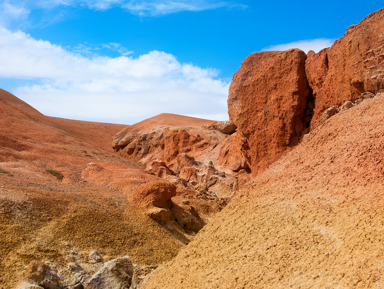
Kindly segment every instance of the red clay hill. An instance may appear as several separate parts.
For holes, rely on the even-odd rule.
[[[189,189],[181,184],[177,186],[145,171],[141,164],[127,160],[115,154],[109,144],[114,134],[128,126],[123,125],[87,122],[48,117],[42,114],[10,93],[0,89],[0,281],[0,288],[15,288],[19,280],[29,280],[33,286],[43,286],[49,278],[55,280],[57,288],[71,288],[69,284],[81,284],[79,280],[88,279],[102,267],[103,263],[123,255],[129,255],[133,263],[140,264],[134,270],[146,272],[147,265],[157,265],[175,256],[180,247],[188,243],[193,237],[226,202],[215,195]],[[213,122],[181,117],[175,121],[183,126],[182,118],[190,125],[192,119],[195,123],[209,124]],[[142,196],[161,201],[142,208],[139,203],[145,201]],[[175,117],[159,116],[158,124],[173,122]],[[170,195],[160,195],[161,185],[172,190]],[[141,201],[134,202],[138,195]]]

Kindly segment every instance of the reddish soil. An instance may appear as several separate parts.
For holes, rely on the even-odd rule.
[[[71,251],[76,250],[85,259],[91,250],[96,250],[107,259],[128,254],[135,263],[144,264],[157,264],[171,259],[185,242],[185,238],[180,240],[146,216],[127,201],[126,196],[140,185],[157,178],[144,172],[139,165],[130,162],[112,152],[110,144],[112,137],[126,125],[95,123],[46,117],[25,103],[1,89],[0,97],[0,288],[14,288],[20,279],[26,265],[33,260],[50,261],[59,266],[64,266],[71,260]],[[45,170],[50,169],[64,176],[61,181]]]
[[[5,90],[0,91],[0,289],[13,288],[23,279],[23,270],[33,260],[49,261],[59,268],[66,268],[68,263],[77,258],[85,261],[90,251],[97,250],[106,260],[126,255],[130,256],[133,262],[143,265],[155,265],[169,260],[175,256],[181,247],[191,241],[200,224],[205,224],[212,215],[221,210],[223,204],[193,190],[178,187],[176,195],[172,200],[172,218],[166,225],[155,222],[146,211],[128,198],[141,185],[162,179],[143,170],[144,166],[116,154],[110,144],[115,134],[123,129],[133,129],[140,131],[167,125],[175,127],[199,127],[213,122],[211,121],[169,114],[163,114],[132,126],[89,122],[47,117]],[[192,223],[194,217],[188,211],[199,212],[199,218]],[[182,226],[192,227],[187,233]]]

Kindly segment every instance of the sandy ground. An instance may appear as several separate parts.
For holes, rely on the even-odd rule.
[[[232,202],[208,224],[188,246],[181,250],[177,257],[157,270],[149,279],[144,288],[361,288],[384,288],[384,153],[384,97],[370,100],[332,117],[305,137],[299,145],[271,166],[238,194]]]

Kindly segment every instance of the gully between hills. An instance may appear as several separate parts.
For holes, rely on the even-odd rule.
[[[216,122],[167,114],[163,114],[125,128],[115,135],[112,145],[118,156],[143,169],[152,176],[125,190],[127,200],[179,241],[186,244],[213,217],[212,223],[168,265],[161,266],[149,278],[146,284],[142,284],[143,276],[154,268],[133,266],[127,256],[104,262],[96,251],[88,256],[94,265],[87,274],[79,262],[72,262],[72,272],[77,275],[72,284],[63,283],[50,265],[45,263],[32,263],[27,270],[26,281],[22,288],[130,288],[221,288],[259,288],[292,286],[296,288],[321,288],[316,286],[334,286],[341,284],[347,288],[365,288],[382,283],[382,274],[369,277],[370,282],[365,282],[362,277],[355,280],[343,279],[342,271],[338,279],[328,272],[327,279],[321,280],[321,275],[307,276],[305,270],[314,271],[304,266],[284,271],[291,258],[293,263],[300,249],[285,250],[283,255],[273,249],[280,246],[278,242],[269,244],[268,235],[273,239],[279,234],[270,228],[282,226],[264,219],[258,220],[257,210],[276,221],[280,220],[265,207],[257,207],[261,198],[245,194],[237,198],[214,219],[215,214],[223,208],[239,189],[245,191],[251,182],[254,190],[274,180],[272,170],[277,168],[276,162],[284,155],[295,155],[295,151],[303,150],[300,145],[309,137],[313,148],[318,145],[311,136],[315,130],[319,136],[332,123],[328,119],[338,113],[354,108],[359,104],[382,98],[384,90],[384,9],[370,15],[358,24],[350,27],[342,38],[336,41],[333,46],[316,53],[312,51],[307,54],[298,49],[255,53],[247,57],[234,77],[230,87],[228,103],[230,122]],[[254,227],[247,228],[240,215],[235,213],[237,205],[246,207],[244,199],[248,198],[255,206],[244,214],[250,216],[256,222],[270,247],[255,238],[255,244],[270,251],[271,255],[263,253],[251,263],[247,258],[247,254],[252,251],[252,244],[241,243],[235,234],[251,239],[259,234]],[[100,181],[112,172],[102,163],[91,162],[81,172],[81,178],[91,183],[118,189],[125,185],[120,181]],[[296,233],[295,240],[304,246],[316,246],[302,241],[305,237],[304,229],[302,235]],[[234,231],[229,236],[219,223],[220,218]],[[256,193],[265,198],[266,191],[274,189],[272,184],[263,191]],[[216,252],[210,236],[214,236],[220,252]],[[230,215],[238,221],[240,227],[232,226]],[[232,238],[233,245],[224,248],[219,244],[230,243],[228,238]],[[250,277],[253,265],[259,275]],[[195,258],[200,266],[194,266],[189,256]],[[289,196],[288,187],[296,187],[291,184],[285,186],[285,194]],[[328,177],[320,180],[330,184],[331,172]],[[315,205],[307,195],[304,202]],[[270,275],[268,280],[263,280],[263,272]],[[232,271],[228,271],[232,263],[237,265]],[[331,253],[326,251],[322,257],[327,258]],[[289,168],[289,160],[281,166]],[[205,268],[209,268],[209,274],[203,274]],[[328,232],[325,224],[322,235]],[[269,207],[273,208],[273,202],[269,199]],[[286,238],[280,242],[294,242]],[[338,240],[340,247],[346,240]],[[202,254],[214,258],[209,261]],[[167,271],[176,273],[167,277]],[[311,183],[311,177],[307,175],[307,182]],[[277,216],[283,213],[274,209]],[[237,242],[242,245],[241,249],[236,247]],[[297,170],[304,175],[305,170]],[[248,261],[238,262],[242,258]],[[319,262],[324,266],[329,263]],[[308,226],[311,222],[304,220]],[[240,249],[243,255],[237,254]]]

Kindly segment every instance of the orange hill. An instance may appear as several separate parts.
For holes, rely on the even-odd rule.
[[[113,135],[126,126],[114,124],[94,123],[46,117],[30,106],[8,92],[1,90],[0,97],[0,288],[15,288],[17,283],[23,279],[22,275],[26,266],[33,260],[51,261],[62,269],[76,257],[79,261],[86,260],[90,251],[97,250],[106,260],[123,255],[130,255],[133,262],[143,265],[157,264],[172,258],[183,244],[170,233],[133,206],[128,203],[126,195],[141,184],[158,179],[146,173],[136,164],[129,162],[113,153],[109,143]],[[89,171],[90,161],[98,168],[94,173]],[[63,274],[69,273],[64,269]]]

